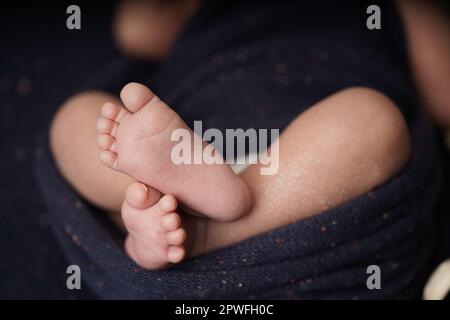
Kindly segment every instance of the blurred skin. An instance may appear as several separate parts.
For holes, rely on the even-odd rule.
[[[409,0],[398,0],[397,2],[405,27],[411,64],[416,82],[417,89],[423,101],[423,104],[435,122],[445,129],[450,129],[450,25],[449,18],[433,1]]]
[[[118,7],[114,26],[113,27],[116,40],[119,46],[125,54],[140,58],[149,59],[162,59],[166,56],[179,33],[187,21],[194,13],[199,4],[200,0],[129,0],[120,2]]]

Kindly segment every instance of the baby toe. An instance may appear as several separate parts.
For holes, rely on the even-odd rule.
[[[101,110],[101,114],[103,118],[107,119],[112,120],[119,123],[123,118],[125,116],[130,113],[126,110],[126,109],[113,103],[109,102],[107,102],[102,106]]]
[[[139,182],[133,182],[127,189],[125,199],[127,203],[136,208],[140,209],[144,209],[149,207],[155,204],[159,200],[161,196],[160,192],[153,188]]]
[[[99,134],[97,137],[97,144],[101,150],[108,150],[115,151],[114,149],[115,138],[110,135],[106,134]]]
[[[186,232],[183,228],[179,228],[179,229],[167,233],[166,237],[167,241],[170,245],[180,245],[184,243],[187,237]]]
[[[158,207],[163,213],[171,212],[175,211],[177,208],[177,202],[174,196],[169,194],[167,194],[163,196],[158,203]]]
[[[181,220],[178,214],[174,213],[168,213],[162,217],[162,225],[165,230],[171,232],[169,231],[174,231],[181,227]]]
[[[125,85],[121,91],[120,96],[124,104],[132,113],[136,113],[155,97],[155,95],[150,89],[143,85],[138,83],[132,82]]]
[[[99,118],[97,122],[97,130],[100,134],[104,134],[113,135],[115,134],[116,126],[117,128],[117,123],[109,119],[103,118]]]
[[[168,250],[167,257],[168,260],[172,263],[178,263],[184,259],[185,253],[185,248],[182,246],[170,246]]]

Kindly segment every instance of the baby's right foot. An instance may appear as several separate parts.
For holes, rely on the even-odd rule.
[[[175,211],[177,208],[177,201],[173,196],[169,195],[162,196],[159,192],[136,181],[128,187],[122,209],[122,216],[125,226],[129,233],[125,242],[125,250],[132,259],[143,268],[155,270],[168,267],[172,263],[178,263],[182,261],[186,253],[185,247],[186,233],[185,229],[181,227],[181,220],[179,215]]]
[[[98,144],[102,150],[100,157],[104,164],[113,169],[124,173],[166,194],[172,194],[182,203],[195,211],[200,212],[216,220],[225,221],[235,220],[248,212],[250,205],[250,193],[244,182],[232,172],[231,168],[225,164],[175,164],[171,159],[172,149],[179,143],[172,140],[172,132],[182,129],[190,135],[192,141],[200,139],[199,145],[202,145],[201,138],[196,135],[173,110],[145,86],[135,83],[130,83],[122,89],[121,98],[126,108],[110,103],[105,104],[102,108],[101,117],[98,121],[97,128],[99,132],[98,139]],[[208,145],[203,142],[203,149]]]

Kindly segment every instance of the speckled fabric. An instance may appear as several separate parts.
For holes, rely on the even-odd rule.
[[[400,107],[410,127],[413,153],[411,161],[399,175],[384,185],[337,208],[237,244],[186,261],[166,271],[146,271],[135,265],[125,254],[122,247],[123,237],[105,219],[105,215],[78,196],[60,176],[49,152],[46,138],[42,138],[39,149],[36,170],[37,177],[52,216],[53,228],[69,261],[82,267],[85,284],[101,298],[219,299],[240,298],[272,298],[287,299],[340,298],[345,299],[418,298],[426,275],[426,265],[433,253],[432,211],[440,186],[441,168],[432,129],[418,111],[410,79],[400,24],[390,1],[371,1],[383,7],[383,30],[370,31],[365,28],[366,1],[332,1],[296,2],[210,1],[204,5],[180,37],[171,56],[153,74],[142,78],[189,123],[202,118],[205,127],[226,128],[284,128],[295,116],[320,99],[349,86],[365,86],[374,88],[388,95]],[[366,267],[378,264],[382,271],[382,290],[368,290],[366,286]],[[115,92],[109,80],[94,86]]]
[[[431,231],[432,209],[438,190],[441,173],[431,130],[427,123],[421,119],[412,125],[413,157],[406,169],[396,178],[379,188],[340,207],[296,223],[184,262],[166,271],[146,271],[134,264],[124,253],[121,235],[104,220],[104,214],[88,204],[72,190],[59,174],[48,150],[46,139],[41,142],[36,174],[52,216],[53,227],[69,262],[81,266],[85,283],[101,298],[127,298],[187,299],[210,298],[215,299],[250,298],[303,299],[343,299],[417,298],[423,285],[425,268],[432,254],[434,235]],[[382,271],[382,290],[367,290],[366,285],[366,268],[373,264],[379,265]]]

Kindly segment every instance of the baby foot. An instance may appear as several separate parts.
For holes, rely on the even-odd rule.
[[[145,86],[135,83],[130,83],[121,90],[121,99],[126,108],[108,102],[101,108],[101,116],[97,123],[98,137],[98,145],[103,150],[100,155],[101,161],[111,168],[125,173],[139,181],[151,186],[165,194],[173,194],[181,203],[198,212],[202,212],[212,218],[223,221],[235,220],[247,212],[250,205],[250,194],[248,188],[240,178],[234,174],[227,164],[188,164],[176,165],[171,158],[171,151],[178,142],[172,141],[171,136],[173,131],[179,129],[187,130],[191,135],[192,139],[200,139],[169,106],[162,101]],[[208,145],[203,142],[203,148]]]
[[[181,225],[181,220],[179,215],[175,211],[177,207],[177,201],[173,196],[169,195],[162,196],[159,192],[136,181],[128,187],[122,209],[122,216],[125,226],[129,233],[125,242],[125,250],[132,259],[143,268],[155,270],[168,267],[172,263],[179,263],[185,256],[185,249],[186,231]]]

